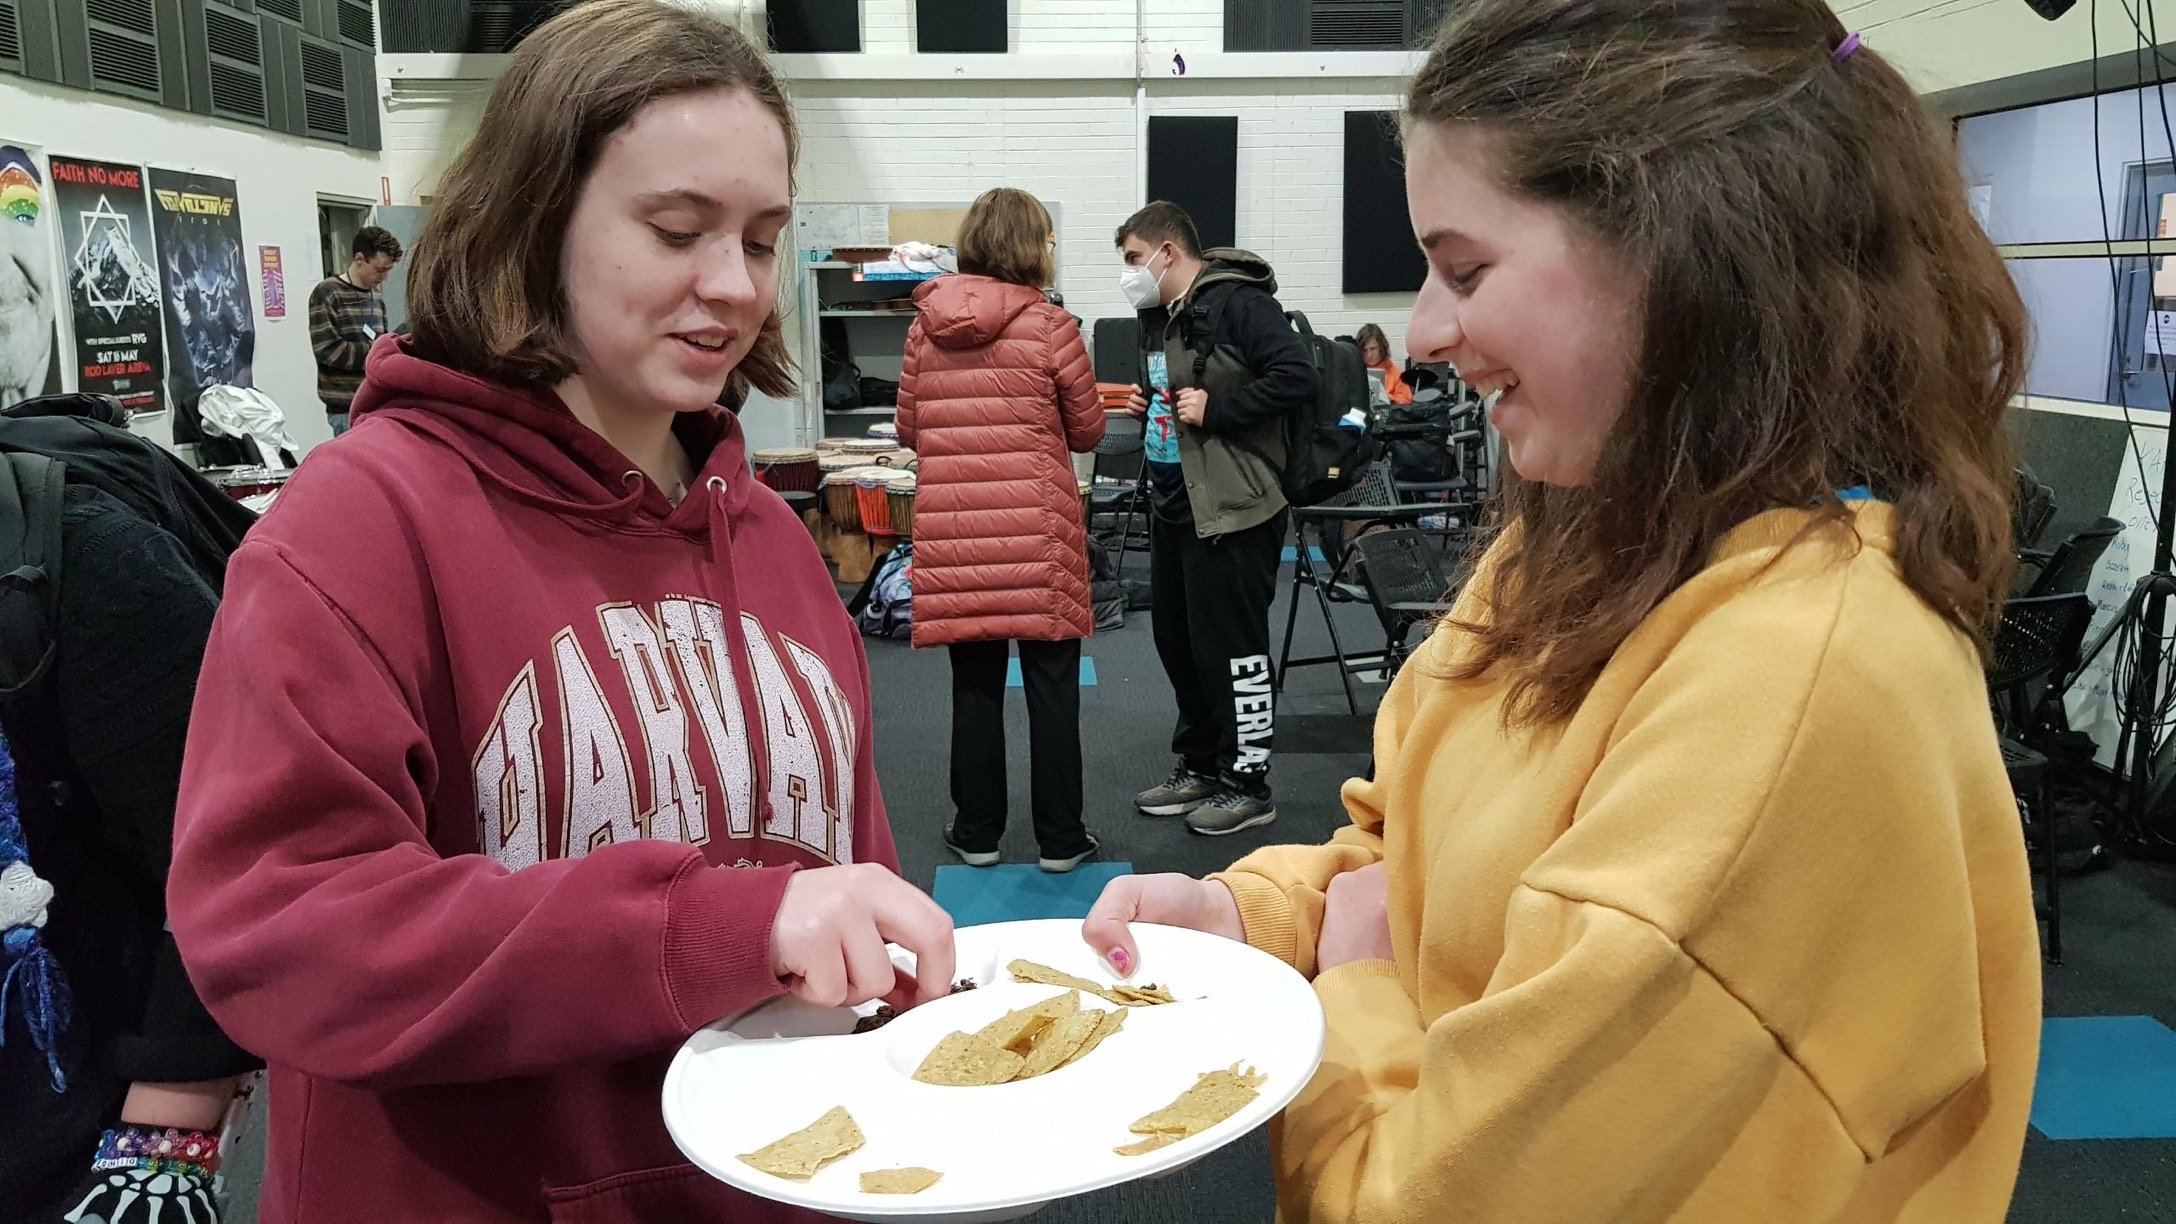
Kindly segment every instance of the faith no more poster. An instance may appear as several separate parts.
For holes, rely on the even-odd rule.
[[[60,223],[61,252],[73,327],[72,347],[79,392],[114,395],[132,412],[162,411],[167,405],[162,388],[164,359],[159,280],[154,257],[154,238],[141,167],[53,156],[48,166]]]
[[[252,386],[256,334],[249,286],[253,270],[244,249],[236,185],[231,180],[152,167],[147,174],[156,244],[168,362],[168,386],[177,409],[175,440],[192,440],[199,394],[211,385]]]
[[[53,251],[53,234],[58,218],[50,183],[36,148],[0,139],[0,411],[28,398],[63,391],[63,371],[57,327],[57,301],[61,291]]]

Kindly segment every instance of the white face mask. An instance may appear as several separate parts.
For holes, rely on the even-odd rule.
[[[1138,310],[1146,310],[1161,305],[1160,286],[1164,273],[1151,274],[1148,264],[1153,261],[1153,254],[1148,261],[1138,265],[1130,265],[1122,268],[1119,284],[1120,290],[1129,302]],[[1165,274],[1170,270],[1170,264],[1166,263]]]

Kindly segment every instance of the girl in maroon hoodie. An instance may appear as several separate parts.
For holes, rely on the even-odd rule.
[[[173,932],[213,1015],[273,1068],[265,1221],[604,1221],[804,1218],[728,1190],[680,1160],[660,1121],[660,1080],[674,1048],[696,1028],[788,990],[819,1005],[935,997],[953,973],[949,921],[899,878],[871,759],[868,681],[859,642],[806,532],[778,498],[750,478],[738,423],[716,401],[790,389],[776,305],[797,137],[788,103],[760,55],[723,23],[652,0],[602,0],[554,19],[524,41],[492,95],[475,138],[445,175],[410,278],[412,337],[378,342],[347,435],[313,456],[233,559],[193,716],[170,889]],[[886,938],[919,953],[920,981],[894,979]],[[789,1102],[718,1101],[719,1109],[781,1108]]]

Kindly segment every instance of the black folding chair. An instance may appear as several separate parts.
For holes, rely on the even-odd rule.
[[[1132,546],[1148,547],[1144,421],[1134,417],[1114,414],[1108,417],[1105,437],[1097,444],[1090,492],[1089,533],[1115,552],[1115,563],[1121,570],[1127,553]],[[1118,519],[1115,532],[1110,529],[1108,521],[1113,515]],[[1105,524],[1103,531],[1096,530],[1099,520]]]
[[[1380,527],[1363,531],[1354,541],[1355,571],[1385,632],[1386,677],[1393,676],[1412,652],[1408,639],[1414,627],[1440,619],[1452,609],[1453,571],[1435,535],[1415,528]],[[1456,537],[1456,561],[1463,562],[1472,538],[1469,532]]]
[[[2021,578],[2029,577],[2024,592],[2029,597],[2085,592],[2102,555],[2125,525],[2115,518],[2103,516],[2087,529],[2072,534],[2051,550],[2024,548],[2019,549]]]
[[[1994,658],[1986,673],[2005,767],[2022,813],[2029,841],[2036,841],[2043,860],[2049,960],[2061,962],[2059,873],[2053,813],[2047,800],[2048,757],[2030,745],[2055,713],[2046,707],[2059,701],[2078,664],[2079,651],[2095,607],[2083,592],[2009,600],[2004,606],[1994,639]]]
[[[1379,460],[1371,464],[1352,488],[1325,503],[1292,509],[1295,561],[1286,628],[1274,681],[1281,694],[1291,668],[1335,664],[1352,714],[1359,715],[1352,675],[1387,670],[1389,651],[1347,654],[1333,611],[1333,603],[1366,603],[1370,597],[1353,572],[1355,553],[1347,544],[1347,527],[1363,533],[1370,525],[1411,526],[1427,515],[1443,513],[1442,505],[1399,502],[1388,460]],[[1291,652],[1303,590],[1311,593],[1321,612],[1332,646],[1330,654],[1293,659]]]

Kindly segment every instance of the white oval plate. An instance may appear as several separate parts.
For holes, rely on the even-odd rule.
[[[1283,1108],[1312,1077],[1324,1050],[1325,1018],[1310,984],[1282,961],[1235,941],[1180,928],[1140,924],[1132,927],[1143,961],[1137,980],[1162,985],[1179,997],[1175,1004],[1132,1008],[1123,1026],[1081,1061],[1032,1080],[986,1088],[920,1084],[910,1074],[944,1035],[975,1030],[1004,1013],[1054,994],[1059,988],[1012,982],[1004,966],[1021,957],[1106,985],[1117,981],[1082,941],[1078,919],[994,923],[957,931],[958,973],[980,987],[913,1009],[873,1033],[851,1034],[857,1018],[875,1007],[819,1009],[786,997],[696,1033],[679,1049],[663,1088],[663,1120],[689,1160],[721,1180],[756,1195],[854,1220],[993,1221],[1020,1218],[1051,1201],[1174,1170],[1242,1137]],[[1140,1139],[1127,1129],[1133,1121],[1172,1102],[1202,1074],[1238,1062],[1267,1075],[1256,1101],[1211,1129],[1142,1156],[1120,1156],[1113,1149]],[[832,1106],[845,1106],[865,1136],[865,1145],[802,1183],[765,1174],[737,1158],[810,1124]],[[944,1178],[918,1195],[870,1195],[859,1191],[860,1173],[906,1166],[936,1169]],[[1083,997],[1088,1007],[1116,1006],[1098,998]]]

